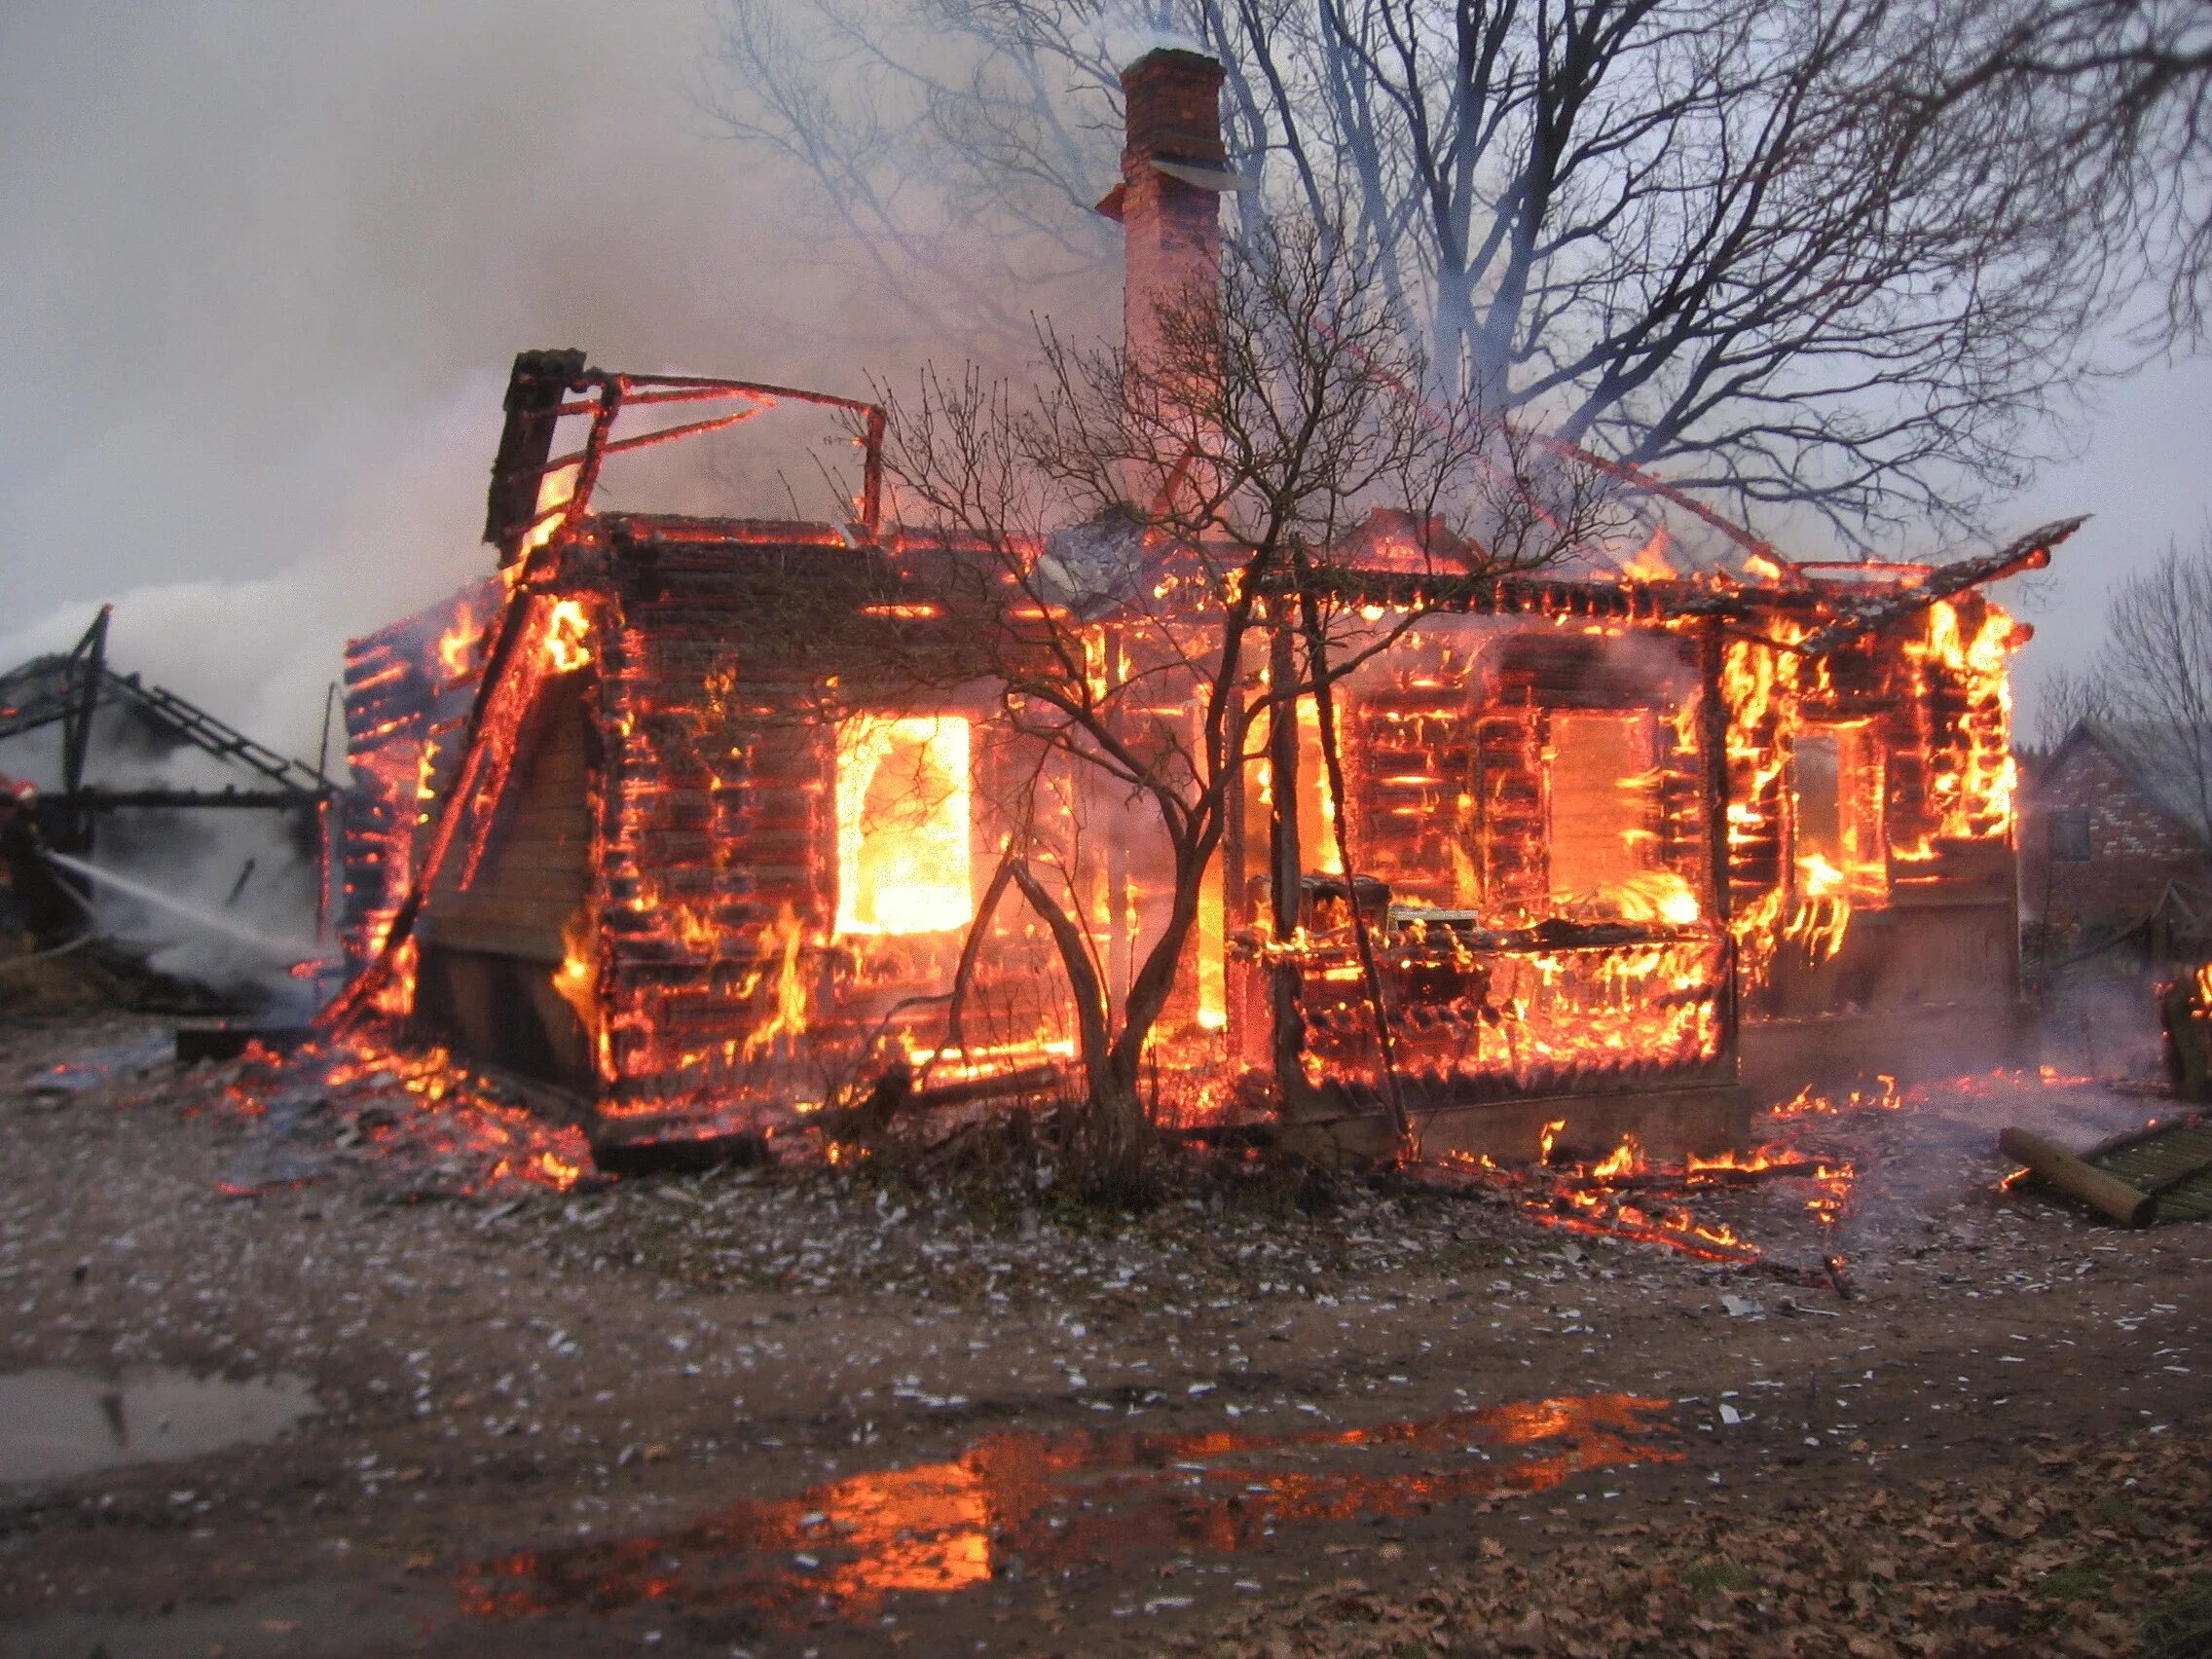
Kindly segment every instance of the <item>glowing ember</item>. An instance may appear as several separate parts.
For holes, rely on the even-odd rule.
[[[392,1051],[356,1037],[329,1047],[312,1045],[283,1057],[251,1059],[225,1091],[236,1109],[258,1118],[273,1098],[308,1086],[321,1092],[337,1120],[349,1115],[358,1145],[352,1156],[388,1168],[405,1187],[428,1175],[446,1197],[536,1187],[568,1192],[593,1168],[581,1130],[550,1122],[506,1098],[442,1050]]]

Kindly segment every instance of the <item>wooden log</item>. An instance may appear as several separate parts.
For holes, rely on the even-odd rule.
[[[703,1133],[682,1117],[661,1116],[605,1121],[589,1141],[594,1163],[603,1173],[627,1178],[655,1175],[698,1173],[724,1165],[754,1166],[772,1162],[772,1150],[759,1134],[751,1130],[713,1130]]]
[[[2125,1227],[2138,1228],[2149,1225],[2156,1211],[2156,1198],[2095,1167],[2045,1138],[2018,1127],[2006,1127],[1999,1136],[2000,1149],[2028,1167],[2037,1177],[2053,1188],[2083,1202]]]

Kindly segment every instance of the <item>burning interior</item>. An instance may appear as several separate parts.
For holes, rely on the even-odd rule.
[[[884,522],[879,410],[782,387],[597,371],[572,351],[517,358],[486,524],[498,573],[350,647],[346,706],[356,800],[343,838],[351,1009],[584,1103],[607,1124],[782,1127],[881,1096],[968,1103],[1077,1090],[1080,1038],[1063,940],[1008,876],[1015,820],[1112,1007],[1172,918],[1168,858],[1123,788],[1031,741],[973,641],[979,565],[955,541]],[[1425,1152],[1527,1158],[1552,1145],[1713,1153],[1742,1141],[1750,1088],[1781,1098],[1823,1073],[1999,1063],[2013,1034],[2018,991],[2008,659],[2027,634],[1977,587],[2043,561],[2071,526],[2050,526],[1994,556],[1946,566],[1792,564],[1760,549],[1734,570],[1677,572],[1655,558],[1602,576],[1476,575],[1405,548],[1380,519],[1358,543],[1256,596],[1254,614],[1283,663],[1300,603],[1326,602],[1363,660],[1335,689],[1343,788],[1332,790],[1312,695],[1259,714],[1146,1068],[1157,1116],[1203,1134],[1259,1117],[1284,1139],[1345,1157],[1387,1153],[1400,1110]],[[829,404],[851,420],[866,464],[852,523],[772,522],[602,509],[593,497],[606,459],[795,403]],[[1221,149],[1206,133],[1219,65],[1160,52],[1130,71],[1130,177],[1109,203],[1130,232],[1132,295],[1164,240],[1203,248]],[[1176,581],[1177,549],[1146,544],[1131,554],[1155,606],[1140,629],[1110,605],[1055,618],[1103,684],[1141,685],[1145,728],[1168,735],[1202,716],[1158,660],[1161,633],[1208,623],[1209,590]],[[1341,798],[1359,867],[1343,869],[1333,819]]]

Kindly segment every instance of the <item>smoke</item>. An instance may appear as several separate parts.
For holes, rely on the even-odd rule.
[[[851,340],[833,284],[791,278],[784,193],[724,143],[685,97],[706,26],[696,0],[554,0],[293,9],[196,0],[156,8],[91,0],[69,8],[11,8],[0,23],[0,196],[11,228],[0,260],[18,396],[0,414],[0,474],[10,504],[6,550],[16,650],[79,631],[97,601],[117,600],[133,654],[180,689],[283,745],[311,734],[342,638],[482,572],[481,502],[507,361],[520,347],[577,345],[615,367],[679,368],[857,391],[873,353]]]
[[[1194,33],[1166,26],[1158,18],[1159,7],[1138,5],[1135,0],[1119,0],[1102,8],[1094,25],[1102,49],[1100,54],[1107,61],[1126,66],[1159,50],[1177,50],[1215,55],[1213,51]]]
[[[724,141],[689,99],[708,27],[699,0],[394,1],[372,7],[284,9],[224,0],[0,9],[0,309],[9,318],[13,395],[0,409],[1,560],[10,600],[0,622],[0,670],[74,643],[102,603],[114,603],[110,663],[173,690],[273,748],[313,762],[344,643],[488,573],[492,555],[478,540],[507,366],[518,348],[575,345],[608,367],[723,374],[860,393],[885,358],[816,260],[803,261],[787,190]],[[268,813],[111,817],[95,859],[286,940],[312,934],[313,872]],[[256,779],[195,756],[120,750],[102,737],[94,782],[203,786]],[[194,971],[230,972],[190,925],[112,895],[101,902],[114,929],[173,944]],[[55,782],[53,744],[0,745],[0,770]],[[744,510],[789,512],[779,478],[754,470]],[[801,502],[813,468],[793,468]]]

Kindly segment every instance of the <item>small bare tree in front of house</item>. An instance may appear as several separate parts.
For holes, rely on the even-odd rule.
[[[970,619],[1006,733],[1040,756],[1020,798],[1003,802],[1001,885],[1015,888],[1052,938],[1068,985],[1090,1113],[1092,1179],[1114,1186],[1142,1165],[1148,1125],[1138,1086],[1148,1045],[1187,968],[1203,891],[1265,728],[1290,729],[1295,696],[1326,690],[1413,620],[1332,653],[1333,611],[1297,600],[1299,577],[1325,565],[1377,509],[1396,513],[1436,570],[1480,574],[1542,568],[1584,540],[1607,498],[1593,474],[1530,444],[1472,403],[1437,408],[1417,398],[1426,367],[1392,321],[1368,270],[1320,228],[1304,224],[1232,248],[1220,290],[1192,286],[1159,305],[1138,348],[1077,348],[1046,331],[1033,388],[926,372],[910,396],[886,390],[887,466],[907,535],[942,537],[948,608]],[[1153,916],[1118,995],[1074,864],[1038,791],[1054,769],[1136,816],[1106,832],[1127,836],[1138,824],[1162,852]]]

